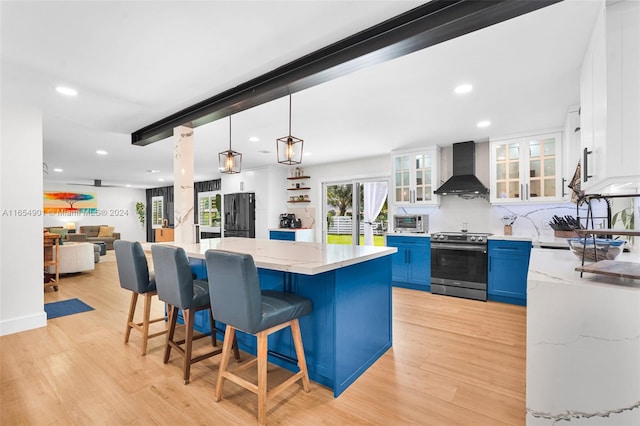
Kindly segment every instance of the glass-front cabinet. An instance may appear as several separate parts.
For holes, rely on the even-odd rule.
[[[438,196],[434,194],[439,184],[439,158],[440,148],[436,146],[413,152],[395,154],[392,156],[393,178],[393,191],[395,204],[419,204],[430,205],[439,204]]]
[[[491,178],[490,201],[495,204],[540,201],[558,201],[562,199],[561,182],[561,163],[562,144],[561,132],[508,139],[496,140],[491,140]]]

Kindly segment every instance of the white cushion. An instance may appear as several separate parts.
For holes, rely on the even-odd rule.
[[[78,242],[74,243],[66,242],[58,248],[60,257],[59,261],[58,270],[59,273],[72,273],[93,270],[95,269],[94,246],[92,243],[88,243]],[[55,272],[54,268],[49,267],[49,272]]]

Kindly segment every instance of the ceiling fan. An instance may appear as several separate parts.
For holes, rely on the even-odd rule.
[[[102,183],[102,180],[98,179],[94,179],[93,183],[91,184],[80,183],[74,182],[69,182],[66,184],[71,185],[85,186],[104,187],[122,187],[125,185],[106,185]]]

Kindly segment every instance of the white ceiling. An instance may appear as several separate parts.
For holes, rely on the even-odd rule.
[[[162,186],[172,184],[171,138],[143,147],[131,146],[131,133],[162,118],[420,4],[412,1],[291,1],[287,2],[175,1],[101,2],[95,1],[1,1],[2,104],[18,102],[38,106],[44,113],[44,159],[49,169],[44,182],[90,183],[99,178],[104,185]],[[579,104],[579,70],[599,6],[599,1],[566,0],[560,3],[294,94],[292,134],[305,140],[303,166],[384,154],[393,150],[423,145],[446,145],[467,140],[486,141],[490,137],[563,126],[567,107]],[[232,116],[232,148],[243,153],[243,170],[276,163],[275,139],[288,134],[288,98],[283,98]],[[195,180],[217,179],[217,153],[229,148],[228,118],[195,128]],[[54,92],[58,84],[77,88],[79,95],[70,99]],[[475,90],[463,97],[452,92],[459,83],[471,83]],[[475,126],[479,120],[491,120],[492,126],[481,129]],[[97,156],[97,149],[107,150],[108,156]],[[260,142],[249,142],[250,135],[260,137]],[[144,170],[161,170],[155,175]]]

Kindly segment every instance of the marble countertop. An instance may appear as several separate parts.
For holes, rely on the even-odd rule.
[[[308,275],[313,275],[329,271],[396,253],[398,249],[391,247],[357,246],[259,239],[228,237],[224,238],[204,239],[199,243],[190,244],[173,242],[167,243],[149,243],[143,244],[144,251],[150,251],[152,244],[163,244],[183,248],[189,257],[201,259],[205,259],[205,252],[210,249],[224,250],[252,255],[257,267],[267,269],[297,273]]]
[[[389,236],[402,237],[429,237],[432,235],[429,233],[425,233],[399,232],[391,232],[387,233],[383,233],[385,237]]]
[[[563,238],[550,236],[551,237],[540,237],[533,240],[534,247],[543,247],[560,248],[569,250],[569,245],[567,241],[567,238]]]
[[[527,293],[527,360],[526,419],[529,426],[561,424],[563,420],[573,425],[640,425],[640,280],[625,279],[585,273],[583,278],[573,269],[581,264],[580,260],[570,251],[534,248],[531,257]],[[621,253],[616,260],[640,263],[640,253]]]
[[[313,228],[270,228],[269,231],[278,231],[287,232],[306,231],[313,231]]]

